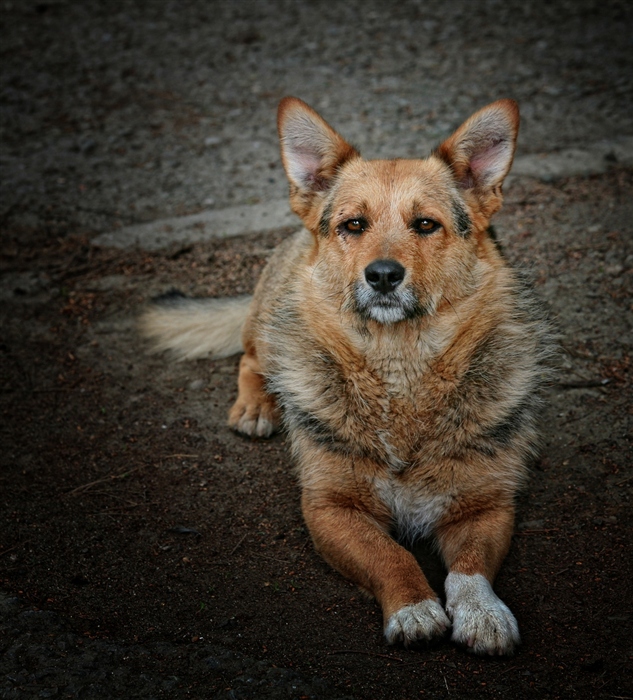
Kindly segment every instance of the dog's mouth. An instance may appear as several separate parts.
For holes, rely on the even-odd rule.
[[[429,312],[420,302],[417,296],[410,287],[400,288],[386,293],[377,291],[362,282],[357,282],[354,292],[355,311],[365,320],[373,320],[383,324],[391,324],[425,315]]]

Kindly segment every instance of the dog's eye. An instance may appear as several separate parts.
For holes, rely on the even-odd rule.
[[[419,218],[414,221],[413,225],[413,229],[418,233],[422,235],[428,235],[434,232],[440,228],[440,224],[432,219],[423,218]]]
[[[362,219],[351,219],[343,222],[343,227],[344,231],[354,234],[359,234],[364,232],[368,223]]]

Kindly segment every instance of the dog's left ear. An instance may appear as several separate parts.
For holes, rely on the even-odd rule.
[[[280,103],[278,111],[278,128],[281,146],[282,161],[291,185],[291,196],[299,194],[303,200],[311,200],[314,195],[325,191],[329,188],[338,169],[344,162],[360,154],[349,144],[311,108],[298,98],[286,97]]]
[[[519,125],[519,112],[517,102],[504,98],[479,110],[457,129],[455,133],[439,146],[435,153],[451,167],[458,184],[463,190],[472,190],[476,197],[483,203],[492,195],[499,194],[499,188],[509,171],[513,161]]]

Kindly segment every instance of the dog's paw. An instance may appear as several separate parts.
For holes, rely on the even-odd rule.
[[[471,651],[478,654],[501,655],[511,655],[520,641],[518,624],[510,609],[498,598],[487,579],[480,574],[472,575],[449,573],[445,585],[447,597],[446,610],[452,620],[453,628],[452,641],[465,646]]]
[[[228,423],[233,430],[250,437],[259,437],[266,438],[271,436],[278,428],[279,423],[278,412],[274,399],[265,397],[261,401],[248,404],[238,399],[230,411]]]
[[[429,640],[443,635],[450,626],[450,622],[439,602],[433,599],[428,599],[418,603],[405,606],[389,617],[385,626],[384,633],[388,644],[402,643],[406,646],[417,641]]]

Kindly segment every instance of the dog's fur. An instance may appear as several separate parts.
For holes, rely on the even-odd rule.
[[[161,349],[172,349],[179,357],[222,356],[242,350],[238,397],[229,414],[229,425],[245,435],[267,437],[284,422],[298,467],[304,516],[316,547],[329,563],[378,599],[383,609],[386,641],[409,643],[442,635],[452,625],[452,639],[478,653],[509,654],[520,640],[516,620],[490,587],[511,543],[515,496],[537,444],[536,415],[550,344],[548,326],[523,279],[505,263],[488,232],[490,217],[502,206],[501,185],[512,164],[519,120],[516,103],[501,99],[476,113],[427,159],[367,161],[306,104],[292,97],[280,103],[278,121],[283,162],[290,182],[290,203],[307,228],[281,244],[265,269],[252,299],[202,301],[173,296],[149,308],[142,320],[144,333]],[[448,569],[444,609],[411,553],[398,542],[432,533]]]

